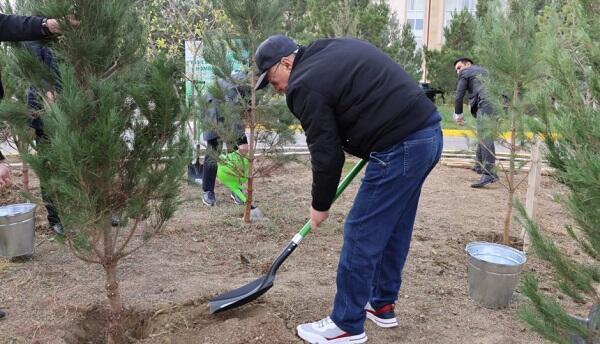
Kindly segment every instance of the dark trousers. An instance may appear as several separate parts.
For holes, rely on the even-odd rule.
[[[50,226],[53,226],[61,223],[58,213],[54,205],[54,203],[47,189],[42,181],[40,181],[40,185],[42,197],[47,211],[47,219]],[[31,127],[35,129],[36,133],[36,138],[38,149],[43,149],[43,145],[48,143],[47,138],[43,131],[43,124],[39,118],[32,121]]]
[[[404,140],[385,151],[371,153],[361,185],[345,222],[343,244],[336,277],[337,289],[333,310],[330,317],[337,326],[352,335],[361,334],[364,330],[365,312],[364,308],[368,301],[376,308],[396,302],[401,284],[401,276],[404,264],[408,254],[417,209],[423,183],[430,172],[440,159],[443,146],[443,138],[439,123],[413,133]]]
[[[48,214],[47,217],[50,226],[53,226],[57,224],[60,224],[60,219],[58,215],[58,213],[49,195],[46,191],[43,185],[41,185],[41,189],[42,197],[43,200]]]
[[[221,149],[222,144],[218,138],[207,140],[207,152],[205,156],[204,161],[202,181],[202,185],[203,191],[214,191],[216,178],[217,174],[218,165],[217,161],[217,157]]]
[[[477,126],[478,140],[476,151],[476,159],[478,164],[483,170],[485,174],[496,175],[495,162],[495,148],[493,136],[491,134],[491,128],[492,115],[479,112],[477,116],[476,125]]]
[[[217,158],[222,148],[222,143],[219,138],[215,138],[207,141],[207,152],[205,156],[204,161],[202,183],[203,191],[214,191],[218,167],[218,163]],[[247,138],[243,133],[237,140],[236,142],[228,143],[227,142],[228,150],[230,146],[235,150],[237,150],[239,145],[246,144],[248,143]]]

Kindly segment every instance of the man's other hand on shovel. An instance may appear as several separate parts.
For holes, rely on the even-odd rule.
[[[311,207],[310,212],[311,224],[311,228],[314,229],[318,227],[321,223],[327,219],[329,215],[327,211],[318,211]]]

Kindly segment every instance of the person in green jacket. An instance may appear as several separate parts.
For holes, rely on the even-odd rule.
[[[217,175],[217,179],[231,191],[232,198],[235,203],[241,205],[246,203],[246,194],[244,186],[248,179],[249,167],[248,160],[246,156],[247,152],[240,149],[229,153],[221,155],[218,164]]]

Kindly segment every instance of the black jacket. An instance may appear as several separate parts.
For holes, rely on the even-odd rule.
[[[319,40],[299,49],[293,65],[286,93],[288,107],[300,121],[306,135],[313,170],[312,203],[313,208],[320,211],[328,210],[332,203],[341,174],[344,158],[344,151],[367,160],[370,153],[383,150],[399,142],[411,133],[420,128],[432,117],[435,107],[414,80],[409,77],[402,68],[381,51],[367,42],[348,38]]]
[[[33,17],[10,15],[0,14],[0,41],[24,41],[35,40],[43,38],[44,36],[41,25],[43,18],[39,17]],[[4,90],[0,78],[0,99],[2,99],[4,95]],[[4,157],[0,151],[0,160],[4,160]]]
[[[34,17],[10,15],[0,14],[0,41],[24,41],[37,40],[43,38],[44,36],[41,25],[43,18],[39,17]]]
[[[33,17],[10,15],[0,14],[0,41],[27,41],[40,39],[44,37],[41,25],[43,18],[39,17]],[[0,100],[4,95],[4,91],[0,80]]]
[[[469,102],[471,114],[475,116],[479,110],[483,113],[489,114],[493,114],[493,109],[487,97],[485,88],[480,78],[488,76],[488,71],[484,68],[478,65],[473,65],[468,68],[462,69],[459,74],[455,98],[455,114],[463,114],[463,99],[466,93],[468,93]]]
[[[246,86],[233,84],[224,79],[218,78],[216,81],[218,88],[225,93],[223,99],[219,99],[207,91],[204,97],[207,103],[207,107],[203,114],[202,120],[205,127],[203,134],[203,139],[207,141],[216,139],[220,137],[217,131],[218,123],[223,123],[224,119],[220,113],[220,106],[222,101],[234,103],[242,101],[237,97],[247,98],[250,93],[250,89]],[[240,118],[240,121],[232,124],[232,133],[236,133],[240,139],[245,136],[245,127],[243,122]],[[237,80],[243,80],[245,74],[237,72],[232,77]]]

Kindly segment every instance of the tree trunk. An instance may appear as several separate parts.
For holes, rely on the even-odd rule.
[[[104,250],[103,265],[106,276],[106,286],[105,286],[110,307],[106,330],[107,344],[120,344],[125,342],[124,328],[123,327],[124,310],[119,288],[117,277],[118,258],[114,256],[114,252],[115,248],[112,239],[112,229],[105,229],[103,238],[104,244]]]
[[[245,206],[243,219],[246,224],[251,222],[250,214],[253,200],[253,184],[254,178],[253,174],[254,168],[254,153],[255,155],[254,142],[255,128],[251,125],[250,130],[249,148],[248,159],[249,159],[248,166],[247,194]]]
[[[244,217],[243,219],[245,223],[250,223],[251,221],[250,215],[251,211],[253,190],[253,177],[249,175],[247,185],[248,187],[247,192],[247,196],[244,213]],[[249,163],[249,169],[250,169],[254,161],[250,160]]]
[[[516,163],[516,143],[517,121],[516,108],[514,105],[511,114],[511,124],[510,153],[508,177],[507,183],[508,187],[508,195],[506,216],[504,220],[503,241],[505,245],[509,245],[509,237],[512,220],[512,213],[514,204],[514,195],[516,191],[516,186],[514,181],[515,177]],[[519,93],[519,85],[515,82],[513,93],[513,105],[518,101]]]
[[[29,183],[30,185],[29,176],[29,170],[28,165],[24,160],[22,163],[22,178],[23,188],[25,192],[30,192],[30,190]]]
[[[512,215],[514,196],[514,190],[510,189],[508,193],[507,208],[507,212],[504,221],[503,242],[506,245],[510,244],[509,243],[509,239],[510,229],[512,221]]]
[[[251,107],[248,116],[248,126],[250,130],[250,134],[248,139],[249,143],[248,160],[249,160],[248,167],[247,195],[243,219],[245,223],[251,223],[250,215],[253,198],[254,163],[255,155],[255,148],[256,144],[255,142],[256,120],[256,92],[254,87],[256,82],[255,74],[251,72]]]

